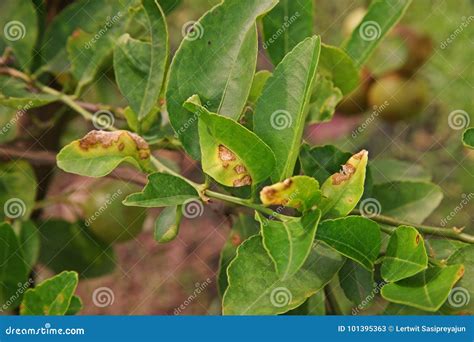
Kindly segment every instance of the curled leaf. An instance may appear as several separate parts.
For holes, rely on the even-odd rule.
[[[171,241],[175,239],[178,234],[181,220],[182,214],[181,206],[171,206],[163,209],[163,210],[158,218],[155,223],[154,237],[157,242],[162,243],[166,243]]]

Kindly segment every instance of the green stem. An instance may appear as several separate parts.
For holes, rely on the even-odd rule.
[[[460,229],[454,228],[444,228],[413,223],[397,219],[392,217],[381,215],[377,215],[369,218],[377,222],[395,227],[402,225],[412,226],[416,228],[421,232],[425,234],[447,237],[453,239],[469,243],[474,244],[474,236],[464,233]],[[389,234],[393,233],[394,228],[385,227],[381,226],[381,230]],[[361,215],[361,212],[358,210],[353,210],[352,213],[354,214]]]

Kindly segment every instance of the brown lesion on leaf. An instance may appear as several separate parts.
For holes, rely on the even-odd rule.
[[[354,173],[355,173],[356,169],[353,165],[348,162],[347,164],[343,165],[341,171],[337,173],[332,176],[332,184],[334,185],[338,185],[350,179]]]
[[[368,153],[368,151],[366,150],[361,150],[361,151],[354,155],[353,158],[359,160],[361,160],[364,155]]]
[[[224,145],[220,144],[218,147],[218,157],[221,162],[223,167],[226,168],[229,166],[229,162],[235,161],[236,159],[236,155],[230,150],[226,147]]]
[[[418,233],[416,236],[415,243],[416,241],[416,245],[419,245],[420,240],[420,236]]]
[[[232,245],[236,247],[240,245],[242,241],[242,239],[240,235],[236,233],[232,235],[230,240]]]
[[[461,278],[464,274],[465,270],[464,266],[461,266],[461,267],[458,272],[458,277]]]
[[[238,174],[246,174],[247,172],[247,170],[244,165],[238,164],[240,165],[238,165],[234,167],[234,171]]]
[[[245,175],[245,176],[239,179],[234,180],[233,183],[234,187],[238,187],[242,186],[251,185],[252,183],[252,179],[249,175]]]

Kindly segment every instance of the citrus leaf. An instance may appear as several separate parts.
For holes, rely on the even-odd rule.
[[[182,215],[182,207],[175,205],[164,208],[160,215],[155,222],[154,237],[157,242],[162,243],[167,243],[175,239],[178,234]]]
[[[12,108],[7,107],[3,106],[0,106],[0,143],[5,143],[9,142],[13,140],[17,137],[19,124],[18,121],[21,119],[22,113]]]
[[[78,283],[78,274],[74,272],[65,271],[44,281],[33,289],[28,289],[25,293],[20,309],[20,315],[63,315],[67,312]]]
[[[384,280],[388,282],[394,282],[414,275],[422,271],[428,267],[428,259],[423,239],[420,233],[415,228],[407,226],[399,226],[393,233],[390,238],[383,261],[381,269],[381,274]]]
[[[335,87],[337,87],[341,91],[343,95],[346,95],[356,88],[359,83],[359,71],[354,62],[346,53],[345,51],[335,46],[321,44],[321,51],[319,65],[319,71],[322,75],[330,77]]]
[[[199,196],[196,189],[183,180],[175,176],[162,173],[153,173],[148,176],[148,181],[142,192],[129,195],[123,202],[123,204],[129,206],[152,207],[160,207],[176,205],[180,205],[187,201],[187,200],[199,198]]]
[[[346,297],[356,305],[359,305],[369,298],[373,292],[374,288],[374,276],[373,271],[368,271],[359,264],[351,259],[347,259],[344,265],[339,272],[339,281]]]
[[[395,217],[401,220],[416,223],[421,223],[437,208],[443,197],[440,187],[432,183],[416,182],[393,182],[374,185],[372,195],[380,203],[381,211],[383,215]]]
[[[380,251],[381,245],[381,237],[380,229],[377,223],[366,218],[358,216],[349,216],[347,217],[324,221],[320,223],[316,236],[316,239],[324,242],[345,256],[357,262],[369,271],[372,271],[376,260]]]
[[[261,225],[263,244],[269,255],[275,264],[278,275],[282,280],[287,279],[298,271],[306,261],[311,250],[314,240],[317,228],[321,215],[320,209],[305,214],[302,218],[297,218],[284,222],[268,220],[257,213],[257,218]]]
[[[147,32],[151,38],[151,42],[147,42],[134,39],[127,34],[120,37],[114,51],[114,70],[118,86],[122,93],[128,101],[130,106],[137,115],[140,121],[152,110],[153,106],[157,103],[164,81],[169,51],[169,47],[167,27],[164,14],[157,2],[153,0],[142,0],[142,4],[146,14]]]
[[[331,120],[335,111],[337,103],[339,103],[343,96],[339,88],[335,87],[331,80],[318,74],[312,94],[309,107],[308,121],[311,123],[316,123],[325,122]]]
[[[257,17],[268,11],[276,4],[276,0],[257,0],[245,1],[232,0],[223,2],[210,10],[196,23],[182,42],[175,56],[171,65],[166,97],[167,106],[172,125],[187,152],[195,159],[200,159],[200,150],[196,142],[198,138],[197,120],[193,119],[190,114],[182,105],[192,94],[198,94],[210,111],[236,119],[240,116],[245,105],[251,86],[255,70],[257,54],[257,34],[255,21]],[[226,26],[226,33],[221,31]]]
[[[166,15],[167,14],[168,14],[178,7],[182,2],[182,0],[158,0],[159,3]]]
[[[431,174],[421,166],[404,161],[393,159],[377,159],[370,162],[374,183],[375,184],[379,184],[394,181],[405,181],[428,182],[432,179]]]
[[[384,286],[381,291],[382,296],[387,300],[396,303],[408,305],[419,309],[434,312],[438,310],[447,299],[452,287],[462,276],[464,272],[464,265],[452,265],[444,267],[431,267],[410,278],[407,278],[395,283],[390,283]]]
[[[468,244],[460,241],[454,240],[450,240],[443,238],[439,239],[433,238],[425,239],[425,247],[428,253],[429,257],[434,258],[440,260],[447,259],[460,249],[468,246]]]
[[[145,171],[149,171],[152,169],[150,159],[150,150],[148,144],[139,136],[133,133],[126,131],[115,131],[111,132],[101,131],[90,131],[84,138],[74,141],[63,148],[57,156],[57,165],[64,171],[90,177],[103,177],[111,172],[123,162],[129,163]]]
[[[474,128],[471,127],[471,128],[466,129],[463,134],[463,145],[471,149],[474,149]]]
[[[274,182],[282,180],[292,176],[298,155],[308,110],[308,105],[316,73],[320,48],[320,38],[315,36],[306,39],[289,52],[275,70],[273,74],[266,83],[262,94],[257,103],[254,118],[254,124],[255,132],[262,140],[268,144],[275,154],[276,158],[276,166],[271,178]]]
[[[412,0],[377,0],[372,2],[360,24],[355,28],[347,42],[344,45],[344,49],[353,60],[358,67],[364,64],[375,48],[390,30],[400,19],[410,4]]]
[[[13,309],[19,304],[20,296],[18,296],[18,291],[20,287],[23,288],[23,284],[27,281],[28,273],[28,267],[27,262],[25,262],[21,247],[17,237],[11,226],[7,223],[0,223],[0,303],[0,307],[5,305],[12,309]]]
[[[368,159],[368,152],[363,150],[354,155],[342,166],[342,170],[332,175],[322,184],[321,189],[323,198],[320,207],[324,216],[331,217],[340,217],[345,216],[353,210],[361,198],[364,191],[364,185],[366,177],[366,170]]]
[[[13,108],[17,111],[17,117],[20,113],[24,114],[29,109],[46,105],[59,99],[58,96],[35,91],[37,90],[32,91],[31,86],[18,79],[4,75],[0,75],[0,105]]]
[[[270,205],[278,205],[295,208],[302,212],[304,212],[310,209],[315,205],[319,203],[321,199],[321,193],[319,189],[319,183],[313,178],[306,176],[294,176],[283,181],[263,188],[260,193],[260,199],[263,204],[267,206]]]
[[[248,100],[247,100],[250,104],[255,105],[258,99],[261,95],[267,81],[271,76],[272,74],[270,71],[266,70],[261,70],[257,72],[256,72],[254,76],[252,84],[249,95]]]
[[[310,297],[302,304],[298,307],[292,310],[288,311],[285,315],[295,315],[300,316],[304,315],[311,316],[322,316],[326,314],[326,300],[325,296],[324,291],[319,291]]]
[[[197,96],[193,96],[185,102],[184,106],[190,111],[199,117],[199,132],[203,171],[225,186],[238,187],[258,183],[263,181],[271,175],[275,162],[274,155],[270,148],[255,134],[240,124],[228,118],[211,113],[204,107],[200,105],[200,101]]]
[[[66,315],[74,315],[78,313],[82,310],[83,306],[83,304],[81,298],[77,296],[73,295],[71,298],[71,301],[69,306],[65,314]]]
[[[279,64],[284,57],[289,52],[301,41],[313,35],[314,15],[314,7],[313,0],[280,0],[278,4],[268,13],[263,18],[263,31],[264,39],[263,48],[267,50],[275,66]]]
[[[228,267],[228,274],[229,286],[224,294],[223,303],[223,315],[268,315],[284,313],[299,306],[309,297],[321,290],[339,270],[343,263],[343,258],[337,253],[320,243],[314,244],[309,256],[302,268],[292,277],[286,280],[281,280],[275,270],[275,266],[264,247],[261,236],[253,236],[240,245],[235,258]]]
[[[26,221],[21,223],[19,234],[19,240],[22,251],[23,257],[28,266],[28,270],[31,271],[33,267],[36,263],[39,257],[40,249],[40,238],[38,229],[32,221]]]
[[[351,156],[352,153],[340,151],[337,147],[330,145],[311,147],[305,143],[301,148],[300,159],[301,166],[305,175],[315,178],[321,184],[329,178],[333,174],[339,171],[342,165],[344,165]]]

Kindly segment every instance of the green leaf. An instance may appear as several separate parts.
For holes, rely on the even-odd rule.
[[[359,71],[354,62],[342,49],[331,45],[321,44],[321,50],[319,66],[319,73],[332,79],[334,86],[340,89],[343,95],[346,95],[356,88],[359,83]]]
[[[371,3],[366,14],[358,26],[354,30],[348,40],[344,45],[345,50],[359,68],[364,64],[375,48],[390,30],[400,19],[410,4],[412,0],[376,0]]]
[[[443,238],[439,239],[431,238],[425,240],[425,246],[429,256],[432,258],[435,258],[439,260],[447,259],[460,249],[468,246],[468,244],[460,241],[447,239]]]
[[[55,220],[49,220],[39,225],[41,240],[40,262],[47,266],[52,270],[57,273],[67,270],[72,270],[77,271],[82,278],[90,278],[104,275],[114,270],[116,261],[115,258],[114,250],[91,234],[90,230],[81,222],[71,223]]]
[[[161,122],[161,118],[160,111],[159,107],[154,106],[152,109],[140,122],[138,116],[130,107],[126,107],[123,112],[128,125],[134,132],[147,132],[157,127],[153,125],[160,126]],[[144,136],[145,140],[148,137]],[[158,134],[161,132],[155,132]]]
[[[18,79],[4,75],[0,75],[0,105],[13,108],[17,111],[17,117],[23,116],[27,110],[37,107],[43,106],[55,101],[58,100],[58,96],[43,93],[35,90],[33,92],[31,86]]]
[[[372,271],[376,260],[380,251],[381,245],[381,236],[380,229],[377,223],[366,218],[358,216],[349,216],[347,217],[320,222],[316,236],[317,240],[323,241],[343,255],[357,262],[369,271]]]
[[[320,210],[315,210],[300,218],[296,218],[285,222],[273,221],[267,219],[258,214],[257,217],[261,225],[261,229],[264,247],[268,252],[276,267],[280,279],[285,280],[292,276],[300,269],[307,259],[313,245],[316,232],[321,215]]]
[[[374,184],[379,184],[394,181],[403,181],[426,182],[431,181],[431,174],[421,166],[404,161],[393,159],[376,159],[370,163],[373,177],[374,179]]]
[[[102,177],[110,173],[117,167],[124,162],[129,163],[144,171],[148,171],[152,170],[150,159],[150,150],[148,145],[144,139],[133,133],[126,131],[115,131],[111,132],[101,131],[90,131],[84,138],[74,141],[62,149],[57,156],[57,165],[64,171],[90,177]]]
[[[310,254],[302,268],[292,277],[286,280],[281,280],[276,272],[275,267],[264,247],[261,236],[253,236],[239,246],[236,257],[229,266],[228,271],[229,286],[226,291],[223,300],[223,315],[270,315],[284,313],[299,306],[309,297],[321,290],[334,276],[343,264],[343,257],[319,243],[314,244]]]
[[[256,184],[263,181],[268,178],[272,171],[275,163],[274,155],[270,148],[257,136],[252,132],[240,124],[228,118],[211,113],[204,107],[200,105],[199,97],[194,96],[185,102],[184,106],[190,111],[199,117],[199,132],[203,171],[225,186],[239,187],[252,184]]]
[[[0,210],[0,220],[10,219],[27,220],[30,216],[34,208],[37,188],[37,182],[34,170],[26,161],[19,160],[0,164],[0,203],[2,210]]]
[[[392,302],[412,306],[419,309],[433,312],[438,310],[446,300],[454,284],[462,277],[464,270],[464,266],[460,265],[453,265],[444,267],[431,267],[410,278],[407,278],[395,283],[389,283],[382,288],[381,293],[384,298]]]
[[[336,173],[331,176],[322,184],[321,189],[323,198],[320,207],[324,216],[331,217],[340,217],[345,216],[351,212],[356,206],[362,196],[364,189],[364,185],[366,177],[366,170],[368,159],[368,152],[363,150],[352,156],[342,167],[341,171]]]
[[[21,247],[17,237],[11,226],[7,223],[0,223],[0,303],[0,307],[7,305],[10,309],[14,309],[19,303],[20,297],[18,292],[20,288],[23,288],[23,284],[26,283],[28,275],[28,266],[24,259]]]
[[[443,197],[440,187],[432,183],[416,182],[392,182],[390,183],[379,184],[374,186],[372,196],[379,201],[381,208],[381,213],[384,215],[394,217],[401,220],[416,223],[421,223],[437,208]]]
[[[23,257],[28,266],[28,270],[32,270],[33,267],[36,263],[39,257],[40,249],[40,238],[38,229],[32,221],[27,221],[21,223],[19,234],[19,238],[20,244],[22,251]]]
[[[318,291],[313,295],[306,300],[303,304],[296,308],[286,313],[286,315],[296,315],[300,316],[303,315],[310,316],[308,315],[315,316],[322,316],[326,314],[326,309],[325,296],[324,291]]]
[[[187,152],[195,159],[200,159],[200,149],[197,143],[198,139],[197,119],[181,106],[191,95],[198,94],[203,102],[210,111],[235,119],[239,118],[246,103],[255,72],[257,53],[257,34],[255,21],[257,17],[268,11],[276,4],[276,0],[252,0],[250,1],[225,1],[208,11],[193,27],[180,45],[171,65],[166,97],[167,107],[172,125]],[[223,27],[227,28],[224,35]]]
[[[447,301],[443,308],[449,308],[450,313],[453,311],[458,314],[465,314],[474,315],[474,282],[472,281],[474,277],[474,245],[469,245],[457,250],[447,261],[448,265],[463,264],[465,268],[463,277],[459,281],[451,292]],[[448,240],[446,241],[453,242],[452,240]]]
[[[474,128],[472,127],[467,129],[466,129],[463,134],[463,143],[467,148],[474,149]]]
[[[318,74],[312,94],[309,107],[308,121],[311,123],[316,123],[325,122],[331,120],[335,111],[337,105],[341,100],[343,96],[339,88],[335,87],[331,80]]]
[[[141,0],[146,14],[148,35],[151,37],[151,42],[140,41],[133,38],[126,34],[119,39],[114,52],[114,69],[117,83],[122,93],[128,101],[130,106],[137,115],[139,120],[142,120],[152,109],[157,102],[164,82],[169,50],[168,35],[166,21],[163,12],[157,2],[153,0]]]
[[[383,261],[381,269],[381,274],[383,279],[388,282],[395,282],[414,275],[422,271],[428,267],[428,259],[423,239],[420,233],[415,228],[408,226],[399,226],[393,233],[390,238]]]
[[[227,269],[230,263],[234,258],[236,254],[238,246],[245,240],[259,232],[260,226],[254,218],[243,214],[239,214],[232,226],[232,228],[224,246],[221,252],[219,264],[220,265],[217,280],[218,278],[218,288],[220,296],[222,297],[228,285],[227,274]]]
[[[163,207],[184,204],[186,201],[199,198],[199,194],[197,193],[196,189],[180,178],[172,175],[160,173],[153,173],[148,176],[148,182],[142,192],[129,195],[123,202],[123,204],[129,206],[152,207]]]
[[[75,315],[81,311],[83,307],[83,304],[81,298],[77,296],[73,295],[71,298],[71,301],[69,306],[65,314],[66,315]]]
[[[182,0],[158,0],[159,3],[166,15],[167,14],[168,14],[178,7],[182,2]]]
[[[299,43],[305,39],[313,35],[314,17],[314,7],[313,0],[280,0],[278,4],[268,13],[263,18],[263,31],[264,39],[263,48],[267,50],[275,66],[279,64],[284,57],[289,52]]]
[[[283,181],[263,188],[260,193],[260,199],[263,204],[267,206],[270,205],[280,205],[295,208],[302,212],[304,212],[310,209],[315,205],[319,203],[321,199],[321,192],[319,189],[319,183],[313,178],[306,176],[294,176]]]
[[[17,137],[19,121],[22,116],[22,112],[18,112],[17,110],[4,106],[0,106],[0,143],[5,143],[9,142],[13,140]]]
[[[65,271],[45,281],[38,285],[33,289],[28,289],[25,293],[20,309],[20,315],[63,315],[67,312],[78,283],[78,274],[74,272]]]
[[[292,176],[298,155],[308,110],[308,105],[316,73],[320,48],[320,38],[316,36],[305,40],[296,46],[282,61],[276,68],[272,76],[268,79],[262,94],[257,103],[254,118],[255,133],[268,144],[275,154],[276,158],[276,166],[272,176],[274,182],[282,180]]]
[[[345,296],[357,306],[367,300],[373,294],[374,288],[374,276],[373,271],[368,271],[355,261],[348,259],[340,270],[338,275],[341,287],[343,289]]]
[[[38,36],[38,18],[32,1],[2,1],[0,4],[0,13],[2,13],[0,20],[0,36],[5,44],[11,48],[22,69],[29,70],[33,60],[33,55],[34,49]]]
[[[311,147],[305,143],[301,148],[300,159],[301,166],[305,175],[315,178],[321,184],[329,178],[333,174],[339,171],[342,165],[344,165],[351,156],[352,153],[340,151],[337,147],[330,145]]]
[[[254,76],[252,84],[247,102],[248,102],[253,105],[255,105],[258,99],[261,95],[265,86],[265,85],[268,80],[272,75],[271,71],[265,70],[261,70],[257,72],[256,72]]]
[[[155,240],[160,243],[167,243],[175,239],[178,234],[181,220],[182,216],[182,207],[177,205],[164,208],[160,215],[157,219],[155,223],[154,236]]]

